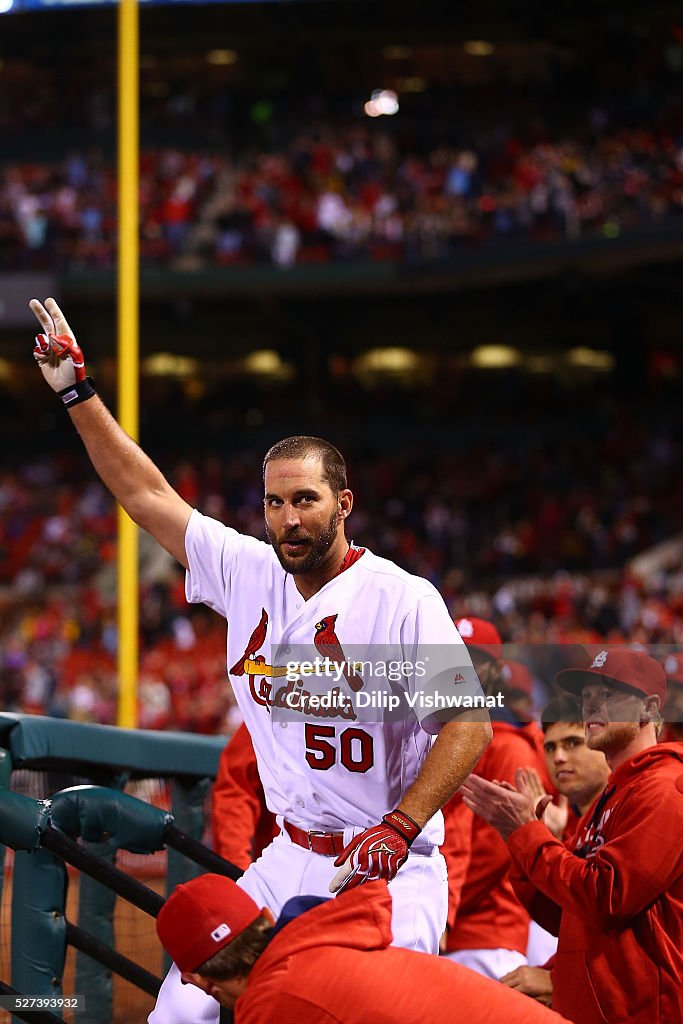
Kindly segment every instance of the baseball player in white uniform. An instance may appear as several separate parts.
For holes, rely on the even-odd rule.
[[[264,461],[266,543],[241,534],[191,509],[110,415],[85,372],[84,357],[56,302],[30,303],[45,333],[37,337],[34,355],[51,387],[60,394],[102,480],[134,520],[156,538],[187,569],[187,600],[206,603],[229,620],[227,663],[234,692],[252,739],[268,806],[277,815],[281,832],[238,883],[258,902],[278,913],[284,901],[297,894],[327,895],[382,877],[392,882],[394,944],[437,953],[447,911],[446,868],[438,847],[443,839],[442,806],[468,775],[491,737],[486,712],[459,713],[473,704],[480,693],[468,654],[437,591],[427,582],[346,541],[345,522],[354,505],[342,457],[330,443],[310,437],[287,438],[273,447]],[[182,986],[174,965],[164,982],[149,1024],[197,1024],[218,1021],[219,1003],[193,986]],[[461,703],[436,713],[453,694]]]

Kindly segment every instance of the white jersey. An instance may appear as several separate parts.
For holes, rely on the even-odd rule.
[[[271,545],[242,534],[194,510],[190,518],[185,540],[189,569],[186,579],[187,600],[205,603],[228,620],[227,666],[234,693],[253,742],[268,809],[307,831],[370,827],[398,805],[417,775],[438,731],[429,694],[434,664],[439,664],[438,677],[460,694],[480,692],[467,651],[437,590],[428,582],[367,551],[306,601],[298,591],[293,576],[282,568]],[[338,704],[312,708],[305,695],[322,673]],[[440,811],[427,824],[416,845],[443,843],[443,819]],[[330,681],[330,661],[325,672],[305,663],[318,655],[336,659],[341,654],[344,671]],[[388,684],[377,661],[387,666],[403,663],[399,686]],[[382,702],[397,692],[400,707],[387,709]],[[421,675],[419,665],[433,665]]]

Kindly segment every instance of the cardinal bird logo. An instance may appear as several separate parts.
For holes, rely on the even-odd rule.
[[[267,632],[268,622],[268,615],[265,609],[262,609],[261,619],[252,633],[242,656],[229,671],[231,675],[241,676],[245,674],[247,661],[251,660],[265,664],[265,659],[263,656],[255,657],[257,651],[261,648],[265,641]]]
[[[321,655],[335,665],[343,666],[343,675],[351,688],[355,693],[363,687],[363,679],[353,671],[353,665],[347,661],[335,632],[335,623],[339,614],[333,614],[325,617],[315,624],[314,645]]]

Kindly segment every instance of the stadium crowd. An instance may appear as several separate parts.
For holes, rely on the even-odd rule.
[[[284,268],[299,262],[361,259],[411,261],[446,260],[462,249],[508,239],[548,240],[621,234],[680,219],[683,208],[683,125],[680,96],[683,45],[677,28],[645,40],[641,26],[631,31],[616,22],[607,29],[598,61],[586,39],[567,49],[510,48],[470,69],[460,40],[446,38],[400,65],[358,29],[357,45],[347,48],[294,40],[292,53],[227,53],[227,79],[206,60],[173,55],[171,63],[147,53],[141,61],[141,256],[144,263],[201,267],[224,264],[269,263]],[[3,161],[0,173],[0,267],[113,267],[116,247],[115,76],[104,74],[100,61],[84,58],[67,68],[43,60],[29,78],[7,61],[0,104],[0,128],[14,139],[15,158]],[[371,118],[363,113],[372,83],[396,89],[397,115]]]
[[[504,130],[475,146],[457,147],[444,142],[425,151],[403,147],[389,131],[359,123],[346,127],[303,128],[281,149],[247,151],[230,157],[223,151],[184,152],[176,147],[145,151],[140,164],[141,258],[145,264],[199,268],[213,265],[267,263],[286,269],[296,263],[362,259],[414,262],[449,259],[465,246],[480,246],[507,238],[538,241],[599,235],[611,239],[631,230],[678,219],[683,212],[683,143],[680,135],[646,128],[612,129],[568,137],[544,131],[533,141]],[[6,163],[0,172],[0,268],[69,267],[112,268],[115,262],[117,223],[116,165],[97,149],[72,153],[59,162]]]

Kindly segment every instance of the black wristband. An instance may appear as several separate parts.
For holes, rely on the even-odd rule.
[[[383,816],[382,821],[403,837],[409,848],[421,831],[420,826],[409,816],[401,811],[395,810]]]
[[[58,392],[65,406],[70,407],[85,401],[97,394],[92,378],[88,376],[81,381],[77,382]]]

